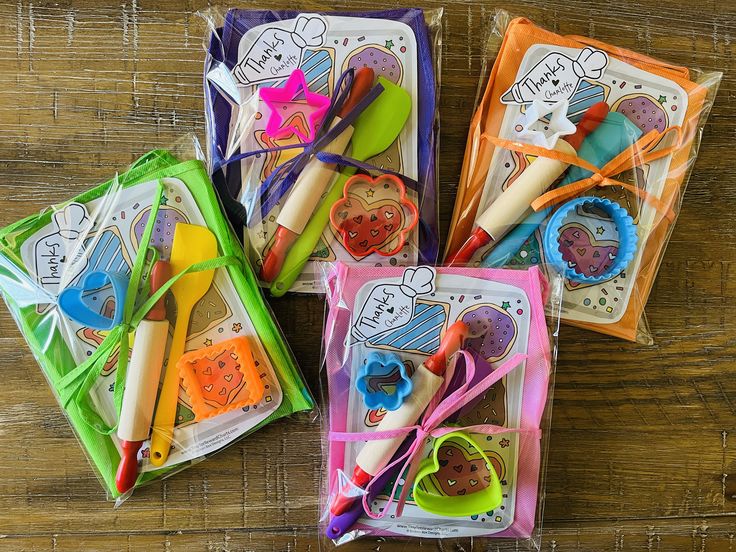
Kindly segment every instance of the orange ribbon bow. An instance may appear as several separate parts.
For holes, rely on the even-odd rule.
[[[577,156],[529,144],[516,142],[486,135],[486,139],[497,146],[511,151],[553,159],[588,170],[593,174],[588,177],[551,190],[536,199],[531,206],[535,211],[539,211],[583,194],[596,187],[620,186],[634,194],[639,198],[649,203],[672,223],[676,217],[674,211],[657,197],[634,185],[611,178],[626,171],[652,162],[669,155],[679,148],[681,143],[681,127],[669,127],[663,132],[653,130],[642,136],[633,144],[601,168],[594,165]],[[654,149],[669,132],[676,132],[677,138],[674,145],[655,150]]]

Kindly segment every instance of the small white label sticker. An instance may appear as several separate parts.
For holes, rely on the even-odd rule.
[[[84,205],[77,203],[71,203],[61,210],[54,213],[52,217],[54,231],[38,239],[34,248],[36,277],[39,283],[54,294],[58,293],[60,286],[63,282],[69,282],[87,266],[88,260],[84,254],[82,240],[90,228],[90,220],[89,215]]]

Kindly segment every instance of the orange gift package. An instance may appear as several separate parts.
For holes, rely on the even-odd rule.
[[[498,51],[488,81],[472,118],[445,257],[446,264],[488,267],[525,267],[538,264],[565,277],[562,319],[570,324],[632,341],[652,342],[644,315],[644,308],[681,204],[686,185],[697,154],[700,138],[722,75],[673,65],[586,37],[554,34],[523,18],[511,19],[506,12],[497,12],[487,51]]]

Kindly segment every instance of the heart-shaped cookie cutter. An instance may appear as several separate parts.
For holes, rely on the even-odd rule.
[[[129,279],[126,274],[101,270],[89,272],[83,276],[78,285],[66,287],[58,296],[58,305],[62,313],[74,321],[89,328],[100,330],[111,330],[122,322],[125,300]],[[103,314],[105,305],[101,304],[93,307],[88,298],[97,291],[110,285],[114,300],[114,311],[111,317]]]
[[[406,187],[400,178],[391,174],[380,175],[375,179],[367,175],[357,174],[346,181],[343,191],[343,197],[334,204],[330,213],[330,221],[342,239],[343,246],[353,257],[361,258],[375,252],[383,256],[393,256],[403,248],[408,235],[417,224],[419,217],[417,206],[406,196]]]
[[[431,456],[420,463],[415,479],[413,490],[413,496],[417,506],[430,513],[443,516],[456,517],[472,516],[491,511],[500,506],[503,500],[503,493],[498,476],[489,458],[479,445],[465,431],[454,431],[435,439]],[[480,457],[485,463],[490,476],[487,484],[479,490],[460,495],[450,496],[443,495],[428,491],[423,487],[422,480],[439,471],[441,466],[438,457],[439,451],[445,441],[462,441],[478,452]],[[480,480],[475,482],[480,485]]]
[[[586,196],[573,199],[563,204],[552,216],[547,223],[543,239],[545,255],[548,261],[552,265],[570,281],[587,284],[595,284],[611,279],[625,270],[633,259],[637,249],[638,239],[636,227],[632,218],[625,209],[615,202],[607,199],[593,196]],[[573,243],[563,243],[563,232],[568,216],[575,213],[578,208],[589,210],[597,209],[607,214],[615,226],[618,234],[618,244],[616,253],[612,258],[606,257],[611,261],[606,270],[596,274],[584,274],[579,266],[564,258],[563,248],[574,247]]]
[[[356,382],[356,388],[362,394],[366,407],[372,410],[380,408],[391,411],[398,409],[403,403],[405,398],[410,394],[413,388],[412,380],[407,373],[406,368],[400,357],[394,353],[384,353],[373,351],[367,357],[365,363],[361,365],[358,371]]]
[[[190,399],[196,421],[213,417],[229,411],[257,404],[263,396],[265,388],[255,363],[247,337],[242,336],[220,342],[213,345],[186,353],[178,360],[177,367],[185,390]],[[236,377],[240,381],[233,381]]]

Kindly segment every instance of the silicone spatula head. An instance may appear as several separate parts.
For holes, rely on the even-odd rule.
[[[174,275],[186,269],[193,264],[216,258],[218,254],[216,239],[214,235],[208,228],[196,225],[179,223],[175,229],[170,261],[171,271]],[[214,270],[206,270],[197,272],[191,272],[183,276],[170,287],[176,299],[177,308],[181,310],[183,305],[194,305],[208,290],[212,282]]]
[[[404,126],[411,112],[412,102],[408,92],[383,77],[379,77],[377,82],[385,88],[381,93],[357,118],[354,124],[354,132],[351,140],[352,148],[351,157],[360,160],[365,160],[386,150],[397,138]]]

